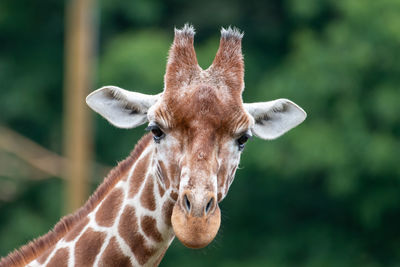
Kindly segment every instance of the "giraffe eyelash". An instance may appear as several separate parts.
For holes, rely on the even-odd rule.
[[[159,143],[165,136],[165,134],[158,125],[154,123],[150,123],[150,125],[144,130],[150,131],[152,132],[154,141],[157,143]]]

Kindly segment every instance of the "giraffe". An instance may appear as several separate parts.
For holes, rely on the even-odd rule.
[[[115,86],[105,86],[91,93],[86,100],[89,106],[116,127],[130,129],[148,122],[147,133],[138,143],[128,157],[114,168],[84,206],[75,213],[65,217],[48,233],[2,259],[1,266],[158,266],[175,235],[188,248],[201,248],[207,246],[215,237],[220,226],[221,213],[218,205],[225,197],[233,180],[246,141],[254,135],[266,140],[275,139],[302,122],[306,117],[306,113],[294,103],[286,99],[247,104],[242,102],[242,92],[244,88],[244,67],[241,45],[243,34],[235,28],[222,28],[219,48],[211,66],[203,71],[198,64],[193,44],[195,31],[193,27],[187,24],[181,29],[175,29],[175,37],[168,56],[163,92],[156,95],[149,95],[128,91]]]

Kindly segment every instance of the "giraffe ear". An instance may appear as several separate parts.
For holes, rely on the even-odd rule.
[[[147,120],[147,112],[151,106],[152,106],[157,102],[160,97],[160,94],[156,95],[148,95],[129,91],[113,86],[105,86],[89,94],[86,99],[86,103],[95,111],[107,119],[110,123],[119,128],[133,128],[145,123]]]
[[[263,139],[270,140],[277,138],[304,121],[307,115],[304,110],[290,100],[284,99],[280,99],[272,101],[257,103],[244,104],[245,108],[254,119],[255,123],[251,131],[257,136]]]

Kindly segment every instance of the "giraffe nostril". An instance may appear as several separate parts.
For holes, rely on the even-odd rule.
[[[186,209],[188,213],[190,213],[191,205],[191,204],[186,194],[184,196],[184,206]]]
[[[214,203],[214,197],[212,197],[207,204],[205,208],[205,214],[207,215]]]

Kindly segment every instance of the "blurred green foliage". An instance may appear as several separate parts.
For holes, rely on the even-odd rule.
[[[240,0],[204,1],[153,0],[149,1],[101,0],[99,4],[100,33],[97,86],[111,84],[146,93],[156,93],[162,91],[167,52],[173,37],[173,27],[192,22],[198,31],[195,42],[200,65],[206,67],[211,63],[217,49],[220,26],[234,25],[245,31],[243,45],[246,67],[244,100],[248,102],[261,101],[284,97],[295,101],[307,111],[309,117],[302,125],[278,140],[267,142],[255,139],[247,145],[236,179],[227,198],[221,205],[223,217],[220,233],[210,246],[200,251],[189,250],[175,240],[160,266],[400,266],[400,88],[400,0],[372,1],[295,0],[247,1]],[[62,134],[62,95],[64,2],[60,1],[2,0],[0,4],[0,123],[8,126],[56,152],[61,152]],[[48,231],[62,216],[63,183],[56,178],[38,182],[31,181],[26,177],[0,177],[1,185],[15,184],[16,194],[12,201],[0,201],[0,256]],[[112,165],[126,156],[143,133],[143,127],[130,131],[115,129],[96,115],[95,128],[96,160]]]

